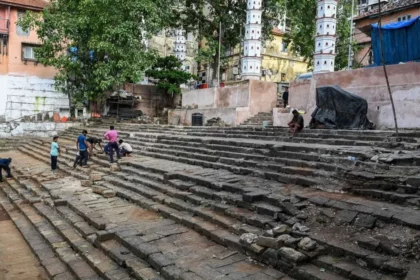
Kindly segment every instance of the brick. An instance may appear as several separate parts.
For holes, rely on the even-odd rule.
[[[259,236],[256,243],[261,246],[269,248],[277,248],[277,249],[281,247],[283,243],[280,239],[275,238],[271,237]]]
[[[80,183],[81,181],[81,186],[86,187],[92,187],[92,182],[89,180],[81,180]]]
[[[161,253],[157,253],[149,255],[148,260],[152,267],[156,268],[155,269],[160,271],[163,268],[167,266],[175,264],[174,263],[174,262]]]
[[[171,266],[167,266],[162,269],[161,274],[165,279],[172,280],[176,280],[180,279],[180,277],[184,272],[183,270],[174,265],[169,265]]]
[[[205,279],[192,272],[186,272],[182,274],[181,275],[179,279],[182,280],[205,280]]]
[[[60,274],[67,272],[67,267],[57,258],[56,257],[49,259],[45,260],[42,262],[42,266],[46,269],[47,272],[50,277],[53,277]]]
[[[139,244],[135,244],[133,247],[129,248],[134,254],[142,258],[143,259],[147,259],[149,255],[156,253],[160,253],[160,251],[158,247],[145,243],[137,243]]]

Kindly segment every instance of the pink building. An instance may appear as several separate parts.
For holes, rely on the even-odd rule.
[[[35,30],[25,31],[16,24],[19,18],[27,11],[41,11],[49,2],[41,0],[0,0],[0,116],[4,118],[8,121],[40,113],[45,114],[45,113],[58,112],[62,115],[69,115],[69,102],[66,95],[58,92],[54,89],[54,83],[53,78],[55,73],[55,69],[51,67],[47,67],[37,62],[34,50],[40,45]]]

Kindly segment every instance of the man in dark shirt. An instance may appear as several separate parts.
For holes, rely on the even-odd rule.
[[[286,88],[285,92],[283,92],[282,96],[284,108],[286,108],[288,104],[289,94],[288,88]]]
[[[5,170],[7,174],[7,178],[12,178],[11,172],[10,170],[10,166],[9,166],[12,160],[11,158],[6,158],[8,159],[3,158],[1,159],[0,160],[0,182],[2,182],[2,172],[3,168]]]
[[[294,117],[293,118],[288,124],[291,133],[293,133],[293,137],[295,136],[297,132],[302,130],[304,126],[304,120],[297,110],[293,110],[292,113]]]
[[[101,145],[102,141],[102,139],[99,139],[95,137],[88,137],[86,141],[90,144],[89,151],[90,149],[90,154],[93,155],[93,149],[98,150],[95,146],[97,145],[95,144],[98,144],[101,152],[103,149]]]

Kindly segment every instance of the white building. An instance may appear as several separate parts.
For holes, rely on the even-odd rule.
[[[261,38],[262,26],[262,0],[248,0],[247,7],[247,14],[245,31],[244,44],[244,54],[242,60],[242,79],[245,80],[253,79],[255,80],[259,80],[261,76],[261,66],[262,60],[261,56],[262,46]]]
[[[315,45],[314,64],[314,72],[334,72],[335,61],[336,51],[335,53],[336,45],[336,28],[337,18],[336,20],[338,1],[336,0],[322,0],[318,1],[317,12],[317,21]]]

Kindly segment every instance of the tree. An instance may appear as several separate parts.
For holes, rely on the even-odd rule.
[[[199,52],[199,59],[204,57],[209,60],[213,71],[213,80],[216,76],[218,59],[218,45],[220,22],[222,26],[222,41],[224,46],[236,46],[242,41],[246,19],[246,13],[248,0],[185,0],[179,8],[177,14],[178,18],[177,25],[182,27],[188,31],[192,31],[197,33],[200,40],[205,38],[206,46]],[[263,42],[272,37],[272,33],[273,27],[279,24],[284,12],[284,0],[263,0],[262,26],[262,38]]]
[[[164,89],[168,93],[173,95],[181,93],[180,85],[184,84],[193,79],[197,79],[199,78],[189,73],[182,70],[182,62],[174,56],[169,56],[165,57],[159,57],[154,64],[151,69],[147,70],[146,74],[149,78],[156,79],[157,88]]]
[[[103,97],[105,90],[112,90],[128,81],[139,82],[143,73],[155,60],[155,54],[145,48],[144,39],[160,30],[174,20],[171,9],[165,9],[161,7],[170,7],[174,1],[164,0],[109,0],[103,1],[81,0],[56,0],[50,2],[41,13],[28,13],[18,22],[24,29],[35,29],[42,46],[36,49],[36,57],[39,62],[45,65],[54,67],[58,70],[55,79],[57,89],[69,94],[74,102]]]
[[[285,36],[293,42],[292,47],[292,51],[304,57],[311,68],[313,65],[313,55],[315,50],[316,16],[317,0],[297,0],[289,1],[285,0],[287,9],[287,15],[291,22],[291,31]],[[336,46],[336,57],[335,70],[341,70],[347,67],[348,63],[348,58],[350,31],[350,24],[352,0],[341,0],[338,2],[337,17],[337,30],[336,35],[337,39]],[[354,53],[358,52],[358,47],[355,41],[352,47]]]

